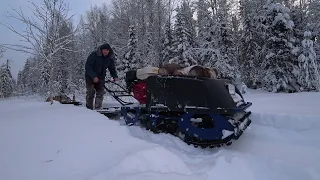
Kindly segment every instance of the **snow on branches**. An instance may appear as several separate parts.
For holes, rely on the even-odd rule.
[[[14,45],[5,45],[6,48],[29,53],[33,55],[19,74],[18,82],[24,91],[37,92],[65,93],[75,89],[80,90],[85,89],[84,76],[84,66],[87,56],[101,44],[107,42],[113,47],[117,58],[116,63],[119,76],[122,80],[127,70],[143,67],[148,65],[155,66],[171,63],[178,63],[187,66],[196,64],[217,69],[221,78],[238,78],[246,83],[249,88],[261,89],[273,92],[292,92],[320,90],[319,79],[320,50],[319,9],[317,1],[301,1],[297,3],[293,1],[263,0],[217,0],[213,1],[203,0],[188,1],[184,0],[177,3],[173,0],[121,0],[113,1],[110,7],[97,5],[81,16],[79,24],[81,32],[74,29],[70,18],[66,15],[68,10],[63,0],[43,0],[41,5],[32,3],[33,17],[26,17],[21,10],[12,10],[16,14],[10,16],[24,23],[27,28],[19,32],[10,25],[4,24],[22,38],[24,44]]]
[[[295,91],[293,85],[296,79],[292,72],[295,68],[294,66],[295,60],[295,56],[290,52],[295,48],[293,43],[291,40],[293,36],[293,32],[294,24],[289,14],[290,10],[282,4],[276,3],[268,2],[261,13],[263,14],[262,25],[262,31],[264,35],[265,42],[263,46],[264,51],[262,52],[264,56],[262,60],[261,68],[265,71],[261,74],[261,80],[262,88],[269,91],[276,92],[283,91],[287,92],[291,91]]]
[[[299,66],[301,72],[299,75],[299,82],[305,89],[309,90],[313,90],[320,91],[320,75],[318,65],[316,60],[317,60],[316,54],[314,48],[314,43],[312,39],[312,33],[309,31],[307,29],[304,33],[304,38],[301,43],[302,47],[301,49],[301,53],[298,58]]]
[[[5,51],[5,48],[1,46],[0,47],[0,61],[3,57],[3,55]]]
[[[0,98],[7,98],[11,96],[13,94],[14,90],[14,83],[11,72],[11,68],[9,64],[9,60],[7,60],[4,64],[0,66]]]
[[[75,40],[73,38],[75,31],[71,30],[67,32],[62,29],[70,25],[70,17],[68,15],[69,10],[67,4],[62,0],[44,0],[38,4],[31,2],[31,12],[33,12],[33,17],[28,17],[20,10],[12,9],[15,14],[9,13],[8,16],[22,22],[26,26],[26,30],[19,31],[10,24],[2,24],[19,36],[24,44],[4,44],[5,47],[12,50],[24,52],[39,58],[40,69],[41,73],[39,79],[43,83],[41,88],[51,94],[58,93],[54,87],[55,81],[53,78],[55,72],[54,69],[54,60],[60,57],[56,55],[62,51],[74,51],[69,45]]]

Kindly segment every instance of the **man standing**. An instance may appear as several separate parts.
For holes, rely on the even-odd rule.
[[[94,95],[96,95],[94,108],[97,109],[101,109],[103,101],[103,97],[105,93],[104,86],[106,73],[106,69],[108,69],[110,73],[111,76],[113,77],[114,81],[118,81],[118,77],[115,66],[115,55],[113,50],[110,45],[107,43],[100,46],[88,56],[85,66],[85,74],[87,94],[86,95],[86,107],[89,109],[93,109],[93,105]]]

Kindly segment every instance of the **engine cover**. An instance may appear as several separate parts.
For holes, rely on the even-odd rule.
[[[225,109],[223,108],[231,109],[237,106],[229,92],[227,85],[229,84],[228,80],[220,79],[210,79],[191,77],[165,76],[153,76],[146,79],[147,85],[147,100],[146,107],[150,109],[150,108],[162,106],[162,107],[166,107],[171,111],[185,111],[186,108],[196,108],[206,110],[211,112],[215,112],[219,109]]]

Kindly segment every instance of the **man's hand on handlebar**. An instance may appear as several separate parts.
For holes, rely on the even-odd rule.
[[[113,78],[113,80],[110,79],[106,79],[106,82],[114,82],[119,81],[119,78]]]
[[[95,77],[93,80],[94,83],[98,83],[99,81],[98,77]]]

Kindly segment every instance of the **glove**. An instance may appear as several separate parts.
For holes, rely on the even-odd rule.
[[[96,77],[93,79],[94,83],[98,83],[99,81],[100,80]]]

